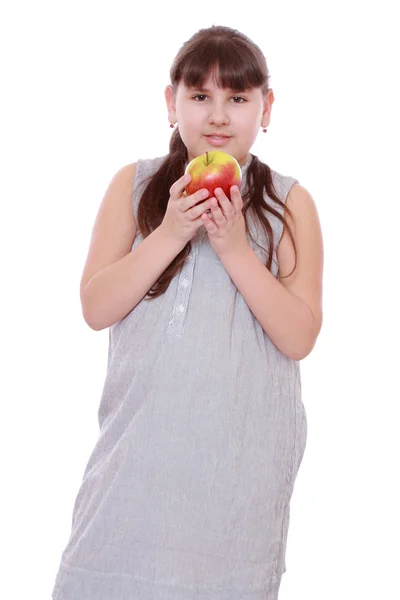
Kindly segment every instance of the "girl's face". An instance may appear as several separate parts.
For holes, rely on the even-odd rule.
[[[266,127],[269,123],[272,104],[274,100],[273,93],[270,89],[265,100],[259,88],[252,89],[245,92],[236,92],[232,90],[219,88],[211,75],[204,83],[202,88],[189,88],[181,81],[178,86],[175,96],[172,86],[167,86],[165,93],[169,114],[170,121],[178,124],[180,135],[187,148],[189,161],[198,156],[208,151],[217,149],[228,153],[235,157],[242,167],[248,157],[248,152],[252,146],[261,127]],[[211,138],[212,134],[219,134],[226,137],[213,142]]]

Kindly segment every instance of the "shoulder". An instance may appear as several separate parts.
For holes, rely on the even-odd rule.
[[[137,173],[145,177],[152,174],[157,171],[160,166],[164,162],[168,155],[162,155],[164,156],[159,156],[151,158],[139,158],[136,164],[136,169]]]
[[[283,174],[271,168],[272,181],[276,192],[289,212],[279,207],[280,212],[284,211],[285,218],[295,238],[295,241],[300,244],[309,237],[312,238],[319,251],[321,251],[322,241],[320,224],[318,212],[316,204],[312,195],[304,186],[300,184],[297,178],[292,176]],[[292,242],[286,225],[284,226],[281,237],[278,244],[278,255],[281,263],[287,263],[292,261]]]
[[[274,189],[281,201],[292,210],[293,205],[301,202],[300,198],[306,203],[305,195],[309,197],[308,202],[312,202],[311,194],[300,184],[297,178],[292,176],[283,174],[267,165],[260,159],[258,160],[269,168]]]
[[[132,162],[121,167],[117,172],[115,176],[121,179],[133,180],[135,176],[137,163],[136,162]]]
[[[297,182],[291,186],[286,198],[285,207],[290,210],[285,212],[285,218],[296,240],[308,238],[313,238],[316,243],[321,243],[321,227],[317,207],[313,197],[309,191],[303,186]],[[286,253],[291,245],[290,238],[286,224],[283,231],[278,247],[281,253]]]
[[[126,195],[132,188],[134,184],[135,177],[136,171],[136,163],[134,162],[132,163],[126,164],[120,168],[114,173],[109,182],[108,187],[106,191],[106,196],[113,196],[117,197],[122,198],[122,196],[127,197]]]
[[[167,157],[167,155],[157,157],[149,158],[140,158],[135,162],[129,163],[125,165],[118,171],[116,175],[121,175],[121,177],[130,177],[134,176],[136,172],[139,173],[158,168]]]
[[[283,174],[271,168],[270,169],[272,182],[276,192],[282,201],[285,203],[289,193],[294,185],[300,185],[297,178],[292,176]]]
[[[160,156],[162,157],[146,158],[142,159],[140,158],[135,162],[128,163],[123,166],[117,171],[113,177],[113,182],[128,186],[132,189],[137,186],[146,178],[156,172],[166,157],[167,156]]]
[[[286,197],[286,206],[292,214],[287,216],[287,218],[294,226],[301,221],[313,222],[315,225],[319,220],[317,207],[313,197],[309,191],[298,182],[292,185]]]
[[[301,185],[296,177],[283,174],[271,168],[270,169],[273,186],[280,199],[290,211],[284,216],[290,224],[294,224],[289,212],[291,213],[295,220],[302,217],[306,217],[312,213],[315,219],[317,212],[316,204],[310,192],[305,187]]]

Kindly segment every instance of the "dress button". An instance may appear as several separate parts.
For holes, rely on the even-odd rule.
[[[182,304],[178,306],[176,310],[177,313],[182,313],[184,310],[184,304],[183,306]]]
[[[181,285],[184,287],[187,287],[189,285],[190,281],[186,278],[182,281]]]

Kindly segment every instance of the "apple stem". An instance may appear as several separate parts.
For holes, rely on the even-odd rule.
[[[208,151],[206,151],[206,166],[208,166],[209,162],[208,155]]]

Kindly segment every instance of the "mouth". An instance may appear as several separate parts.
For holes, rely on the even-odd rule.
[[[227,143],[231,138],[230,136],[220,135],[206,135],[205,137],[212,146],[221,146]]]

